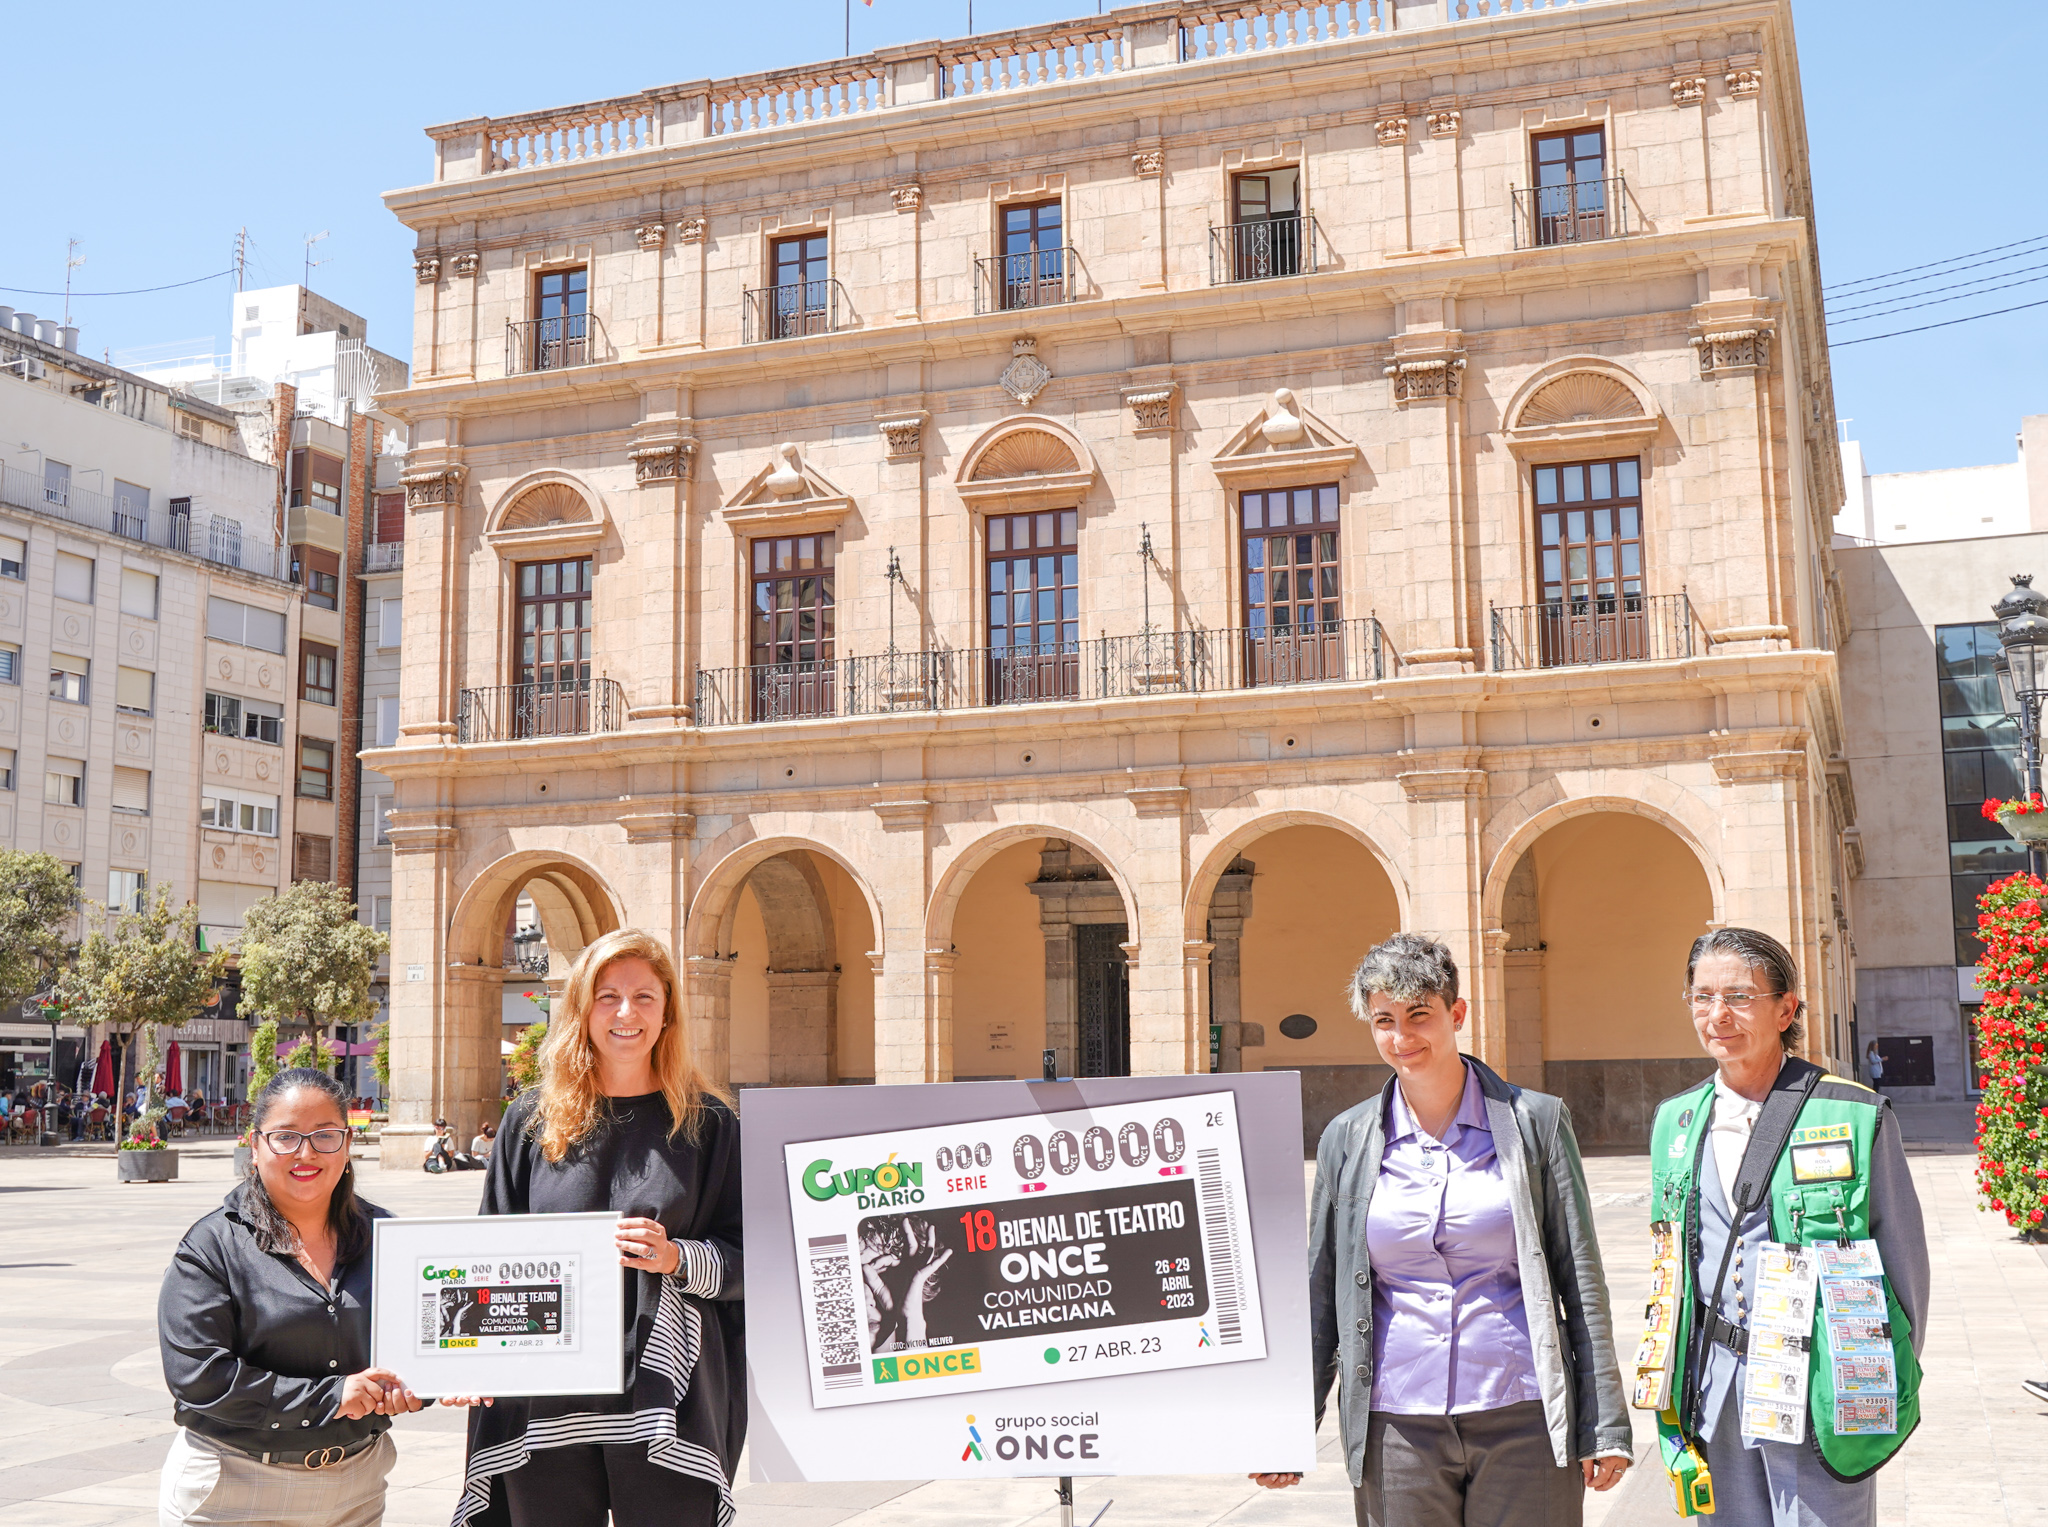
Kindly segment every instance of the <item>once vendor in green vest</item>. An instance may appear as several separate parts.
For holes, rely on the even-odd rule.
[[[1661,1453],[1685,1516],[1709,1512],[1726,1527],[1875,1527],[1875,1473],[1901,1446],[1919,1419],[1921,1346],[1929,1287],[1929,1262],[1920,1207],[1889,1101],[1790,1053],[1801,1037],[1797,968],[1785,947],[1763,932],[1729,927],[1697,939],[1689,956],[1684,997],[1704,1050],[1718,1063],[1714,1078],[1660,1104],[1653,1129],[1651,1216],[1655,1249],[1649,1329],[1636,1356],[1633,1400],[1657,1414]]]

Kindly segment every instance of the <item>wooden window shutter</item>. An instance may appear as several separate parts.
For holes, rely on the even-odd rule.
[[[332,879],[333,842],[332,837],[298,833],[295,837],[295,858],[294,881],[328,881]]]

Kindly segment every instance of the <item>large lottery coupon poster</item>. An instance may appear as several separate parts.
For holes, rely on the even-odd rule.
[[[747,1091],[743,1116],[752,1477],[762,1481],[1306,1470],[1314,1464],[1305,1268],[1305,1208],[1298,1077],[1263,1074]]]
[[[912,1382],[938,1393],[1046,1384],[1079,1377],[1196,1367],[1261,1358],[1266,1351],[1249,1227],[1235,1097],[1220,1090],[1188,1097],[919,1130],[896,1130],[785,1145],[793,1229],[803,1265],[803,1310],[814,1404],[832,1406],[881,1402]]]

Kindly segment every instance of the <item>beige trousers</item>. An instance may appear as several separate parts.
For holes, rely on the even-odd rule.
[[[310,1470],[302,1465],[266,1464],[180,1426],[162,1469],[159,1500],[159,1527],[378,1527],[383,1517],[387,1480],[397,1453],[388,1431],[360,1454],[328,1467]]]

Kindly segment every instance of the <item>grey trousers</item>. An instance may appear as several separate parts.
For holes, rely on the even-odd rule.
[[[334,1466],[316,1470],[292,1465],[265,1464],[180,1426],[172,1443],[161,1474],[158,1513],[159,1527],[376,1527],[383,1517],[387,1477],[396,1461],[396,1448],[388,1432],[361,1453]]]
[[[1584,1487],[1580,1466],[1557,1467],[1542,1403],[1530,1401],[1490,1410],[1445,1416],[1407,1415],[1374,1411],[1369,1418],[1364,1464],[1365,1483],[1354,1492],[1357,1527],[1581,1527]]]
[[[1765,1442],[1754,1448],[1745,1447],[1741,1438],[1738,1391],[1732,1388],[1704,1450],[1714,1489],[1716,1527],[1875,1527],[1876,1476],[1851,1484],[1834,1479],[1822,1465],[1810,1441],[1797,1445]]]

